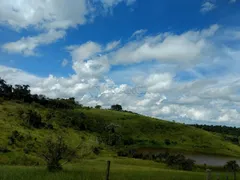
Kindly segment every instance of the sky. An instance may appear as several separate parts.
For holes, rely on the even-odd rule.
[[[82,104],[88,106],[100,105],[104,108],[108,108],[114,104],[121,104],[124,109],[153,117],[185,123],[212,124],[235,126],[240,126],[240,0],[124,0],[0,0],[0,77],[4,79],[10,84],[29,84],[32,93],[42,94],[52,98],[64,98],[73,97]]]

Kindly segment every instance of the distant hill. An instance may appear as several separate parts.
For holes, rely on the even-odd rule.
[[[119,151],[128,150],[143,151],[162,151],[164,150],[172,152],[210,154],[240,157],[240,146],[236,143],[219,133],[208,132],[202,129],[187,125],[148,117],[131,112],[124,111],[117,105],[112,106],[112,110],[101,109],[100,105],[95,108],[85,107],[75,102],[74,98],[64,99],[50,99],[40,95],[32,95],[28,89],[28,86],[18,86],[14,88],[2,81],[0,88],[0,164],[22,164],[31,165],[44,163],[40,157],[42,149],[44,148],[44,143],[47,138],[55,138],[58,136],[63,136],[67,144],[73,148],[83,143],[85,148],[89,150],[88,157],[98,156],[103,154],[113,156],[117,155]]]
[[[138,149],[142,150],[161,149],[167,149],[170,151],[190,153],[198,153],[223,155],[240,157],[240,147],[226,140],[219,134],[214,134],[201,129],[181,124],[156,119],[136,114],[111,110],[105,110],[90,108],[79,107],[71,109],[59,109],[47,108],[35,103],[30,104],[3,100],[0,105],[0,148],[1,154],[0,163],[5,164],[10,164],[33,163],[37,162],[41,163],[41,159],[38,154],[44,146],[44,140],[51,136],[54,137],[61,135],[64,137],[68,145],[72,147],[76,146],[84,139],[86,143],[90,146],[93,152],[90,156],[96,156],[94,149],[98,148],[100,152],[114,155],[121,149]],[[29,124],[29,121],[36,121],[35,123]],[[111,130],[111,135],[108,134]]]

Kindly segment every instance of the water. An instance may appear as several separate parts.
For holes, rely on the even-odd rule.
[[[240,159],[238,159],[230,157],[213,156],[211,155],[185,155],[185,157],[192,159],[196,161],[196,164],[201,165],[208,164],[206,165],[215,166],[223,166],[227,163],[226,162],[233,160],[236,160],[239,165],[240,165]]]
[[[227,163],[226,162],[233,160],[236,160],[239,165],[240,165],[240,159],[232,157],[216,156],[212,155],[194,154],[185,154],[183,153],[184,156],[193,160],[195,160],[196,164],[200,165],[204,165],[205,164],[211,166],[223,166]],[[140,148],[139,147],[138,152],[158,153],[163,153],[167,151],[164,149],[145,148],[144,148]],[[175,154],[177,153],[176,151]]]

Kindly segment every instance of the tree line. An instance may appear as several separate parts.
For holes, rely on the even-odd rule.
[[[240,128],[234,127],[225,126],[217,125],[207,125],[193,124],[195,125],[191,125],[189,126],[194,126],[194,127],[202,129],[207,131],[212,132],[218,133],[231,135],[234,136],[240,136]]]
[[[80,105],[74,100],[76,99],[72,97],[67,99],[58,98],[56,99],[47,98],[46,96],[39,94],[41,95],[35,94],[31,94],[30,87],[29,85],[17,85],[13,86],[9,84],[5,83],[7,82],[1,78],[0,79],[0,97],[4,98],[6,100],[17,100],[21,102],[30,103],[34,102],[37,103],[38,103],[46,107],[53,108],[59,108],[70,109],[78,105]]]

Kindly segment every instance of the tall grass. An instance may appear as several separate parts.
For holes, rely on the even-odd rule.
[[[71,164],[66,166],[62,172],[56,173],[50,173],[43,167],[35,167],[13,166],[0,166],[0,179],[3,180],[104,180],[105,178],[106,164],[106,160],[102,159],[97,160],[92,160],[84,161],[79,164]],[[113,180],[177,180],[202,180],[206,179],[206,172],[195,172],[179,171],[168,169],[161,164],[157,167],[157,163],[153,163],[149,161],[144,161],[140,160],[136,161],[127,159],[112,159],[110,171],[110,179]],[[225,180],[227,174],[223,172],[219,173],[213,172],[212,175],[212,179],[216,180],[218,176],[221,180]],[[228,174],[229,180],[233,179],[232,178],[231,174]]]

